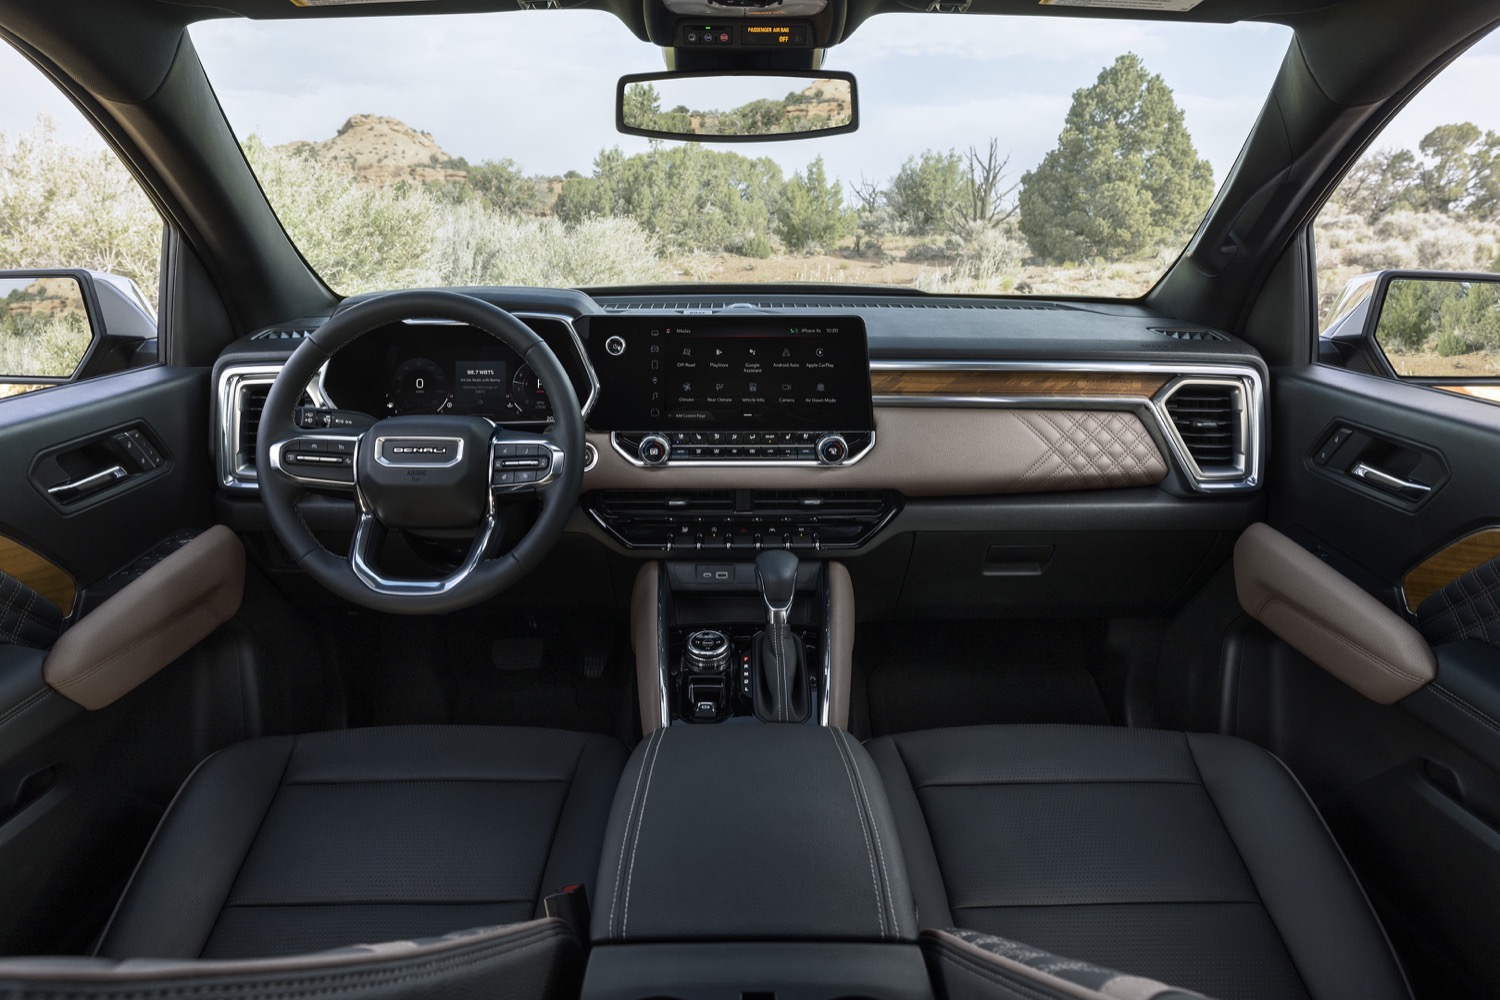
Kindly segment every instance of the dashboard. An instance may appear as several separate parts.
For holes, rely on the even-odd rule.
[[[1239,518],[1257,503],[1266,446],[1265,365],[1250,347],[1219,331],[1183,327],[1135,305],[997,301],[859,294],[588,295],[574,291],[491,289],[473,292],[522,319],[547,341],[567,372],[582,406],[588,436],[580,514],[615,549],[649,553],[786,547],[870,551],[898,525],[916,523],[926,509],[949,531],[964,510],[979,518],[980,533],[926,542],[936,563],[949,566],[945,545],[973,546],[982,564],[1009,551],[985,540],[996,504],[1027,502],[1025,516],[1074,523],[1078,503],[1107,525],[1214,523]],[[546,426],[554,404],[529,367],[499,341],[462,324],[413,321],[373,331],[333,356],[303,405],[381,417],[420,413],[480,414],[502,424]],[[230,347],[215,364],[217,451],[221,486],[253,503],[258,410],[297,334],[263,330]]]

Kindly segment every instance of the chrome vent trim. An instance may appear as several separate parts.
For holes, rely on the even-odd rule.
[[[252,433],[259,433],[260,412],[251,401],[258,396],[262,407],[265,396],[281,369],[277,363],[225,367],[219,374],[214,404],[216,463],[220,486],[231,489],[255,489],[257,475],[254,462],[254,439],[247,440]],[[323,383],[326,365],[307,387],[304,399],[312,405],[331,408]],[[254,413],[253,420],[247,421],[247,411]]]
[[[1263,439],[1260,379],[1191,375],[1174,379],[1152,400],[1158,421],[1178,460],[1187,471],[1197,489],[1207,492],[1253,488],[1259,485]]]

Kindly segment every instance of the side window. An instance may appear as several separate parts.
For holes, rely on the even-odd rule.
[[[1480,41],[1444,70],[1393,119],[1342,182],[1315,222],[1321,328],[1324,338],[1353,344],[1374,313],[1374,347],[1400,378],[1480,383],[1500,379],[1500,138],[1500,103],[1493,99],[1493,81],[1500,77],[1500,35],[1499,31]]]
[[[44,75],[7,45],[0,45],[0,91],[7,95],[0,113],[0,398],[154,361],[162,219],[138,184],[74,106]]]

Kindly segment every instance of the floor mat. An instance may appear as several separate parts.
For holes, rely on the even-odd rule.
[[[353,725],[433,723],[534,726],[614,734],[628,740],[635,729],[631,680],[633,665],[624,623],[581,629],[575,619],[499,618],[470,612],[434,619],[362,614],[344,623],[338,647],[345,665]]]
[[[1009,723],[1065,723],[1109,725],[1111,718],[1095,677],[1086,666],[1101,661],[1104,645],[1103,622],[1055,621],[1029,622],[952,622],[861,624],[855,644],[855,727],[861,737],[951,726]]]

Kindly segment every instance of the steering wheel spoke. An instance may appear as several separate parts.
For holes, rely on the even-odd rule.
[[[355,486],[355,460],[362,434],[303,433],[271,444],[268,451],[270,464],[273,471],[302,486],[328,489],[353,490]]]
[[[464,559],[454,571],[441,578],[401,578],[386,576],[375,567],[375,557],[388,531],[371,511],[362,509],[349,550],[349,565],[356,577],[367,587],[376,593],[394,597],[440,595],[456,589],[466,581],[484,561],[496,530],[497,520],[492,510],[485,516]]]
[[[549,436],[497,429],[491,444],[491,489],[496,498],[500,500],[538,493],[547,490],[561,479],[566,466],[567,454]]]

